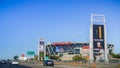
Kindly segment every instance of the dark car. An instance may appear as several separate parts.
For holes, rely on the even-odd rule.
[[[54,62],[51,60],[44,60],[43,63],[44,66],[54,66]]]
[[[109,60],[109,63],[120,63],[120,60]]]
[[[0,63],[2,64],[6,64],[6,61],[5,60],[1,60]]]
[[[83,62],[81,63],[86,63],[88,61],[84,59],[80,60]]]

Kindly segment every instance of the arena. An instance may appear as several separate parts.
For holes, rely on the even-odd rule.
[[[46,52],[48,56],[55,55],[62,57],[59,59],[64,60],[72,60],[72,57],[75,55],[80,54],[84,57],[89,56],[89,43],[85,43],[81,42],[82,43],[78,42],[79,43],[71,42],[53,42],[53,43],[46,45]],[[114,45],[112,44],[107,44],[108,55],[109,53],[113,53],[114,51]]]

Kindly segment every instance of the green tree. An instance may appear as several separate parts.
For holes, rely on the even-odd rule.
[[[57,59],[61,57],[57,56],[53,55],[55,56],[50,56],[50,59],[58,60]]]
[[[82,56],[80,55],[75,55],[75,57],[74,55],[72,59],[75,61],[79,61],[82,60]]]
[[[13,57],[15,59],[13,60],[18,60],[18,56],[17,55]]]
[[[37,61],[38,57],[38,55],[34,55],[34,60]]]
[[[44,57],[44,52],[41,52],[39,53],[40,57]]]
[[[120,55],[119,54],[111,53],[110,56],[111,54],[112,58],[120,58]]]

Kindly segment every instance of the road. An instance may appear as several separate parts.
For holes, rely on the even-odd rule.
[[[11,64],[8,63],[4,64],[0,64],[0,68],[32,68],[32,67],[21,65],[13,65]]]
[[[0,64],[0,68],[92,68],[90,67],[85,67],[77,66],[63,65],[57,65],[56,63],[54,67],[50,66],[43,66],[43,64],[38,63],[34,64],[36,63],[30,63],[24,62],[26,63],[21,63],[18,65],[13,65],[8,63],[4,64]],[[107,64],[103,64],[101,65],[100,63],[99,66],[98,64],[96,68],[120,68],[120,66],[115,67],[117,66],[114,64],[110,65],[112,64],[105,65]],[[116,66],[113,66],[114,65]]]
[[[79,68],[79,67],[75,67],[62,65],[55,65],[54,67],[50,66],[44,66],[41,64],[28,63],[20,63],[19,65],[15,65],[8,63],[4,64],[0,64],[0,68]],[[85,67],[80,67],[82,68],[87,68]]]
[[[54,67],[52,66],[43,66],[43,64],[39,64],[29,63],[21,63],[21,65],[33,67],[31,68],[89,68],[87,67],[77,67],[73,66],[61,65],[54,65]]]
[[[44,66],[40,64],[35,64],[26,63],[17,65],[7,64],[0,64],[0,68],[76,68],[74,67],[67,66],[55,65],[54,67],[50,66]]]

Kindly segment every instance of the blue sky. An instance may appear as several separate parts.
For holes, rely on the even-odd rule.
[[[1,0],[0,3],[0,55],[1,53],[0,58],[11,58],[16,55],[20,55],[19,56],[23,53],[25,54],[28,52],[26,51],[32,50],[36,52],[37,55],[37,49],[38,41],[40,37],[44,37],[46,42],[68,41],[75,42],[89,42],[89,38],[90,20],[90,16],[92,13],[97,14],[103,14],[105,15],[107,31],[107,43],[110,43],[115,45],[115,53],[120,53],[120,30],[119,32],[120,26],[119,28],[120,22],[120,1],[118,0]]]

